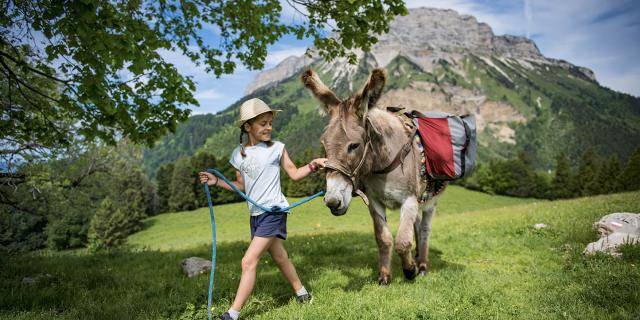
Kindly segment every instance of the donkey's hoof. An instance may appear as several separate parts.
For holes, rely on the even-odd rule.
[[[428,270],[426,266],[421,266],[420,268],[419,266],[419,270],[418,272],[419,276],[426,276],[428,274]]]
[[[391,280],[391,276],[389,275],[379,275],[378,280],[378,284],[381,286],[386,286],[390,284]]]
[[[414,266],[414,268],[410,269],[403,269],[403,272],[406,279],[410,280],[414,280],[416,277],[418,273],[418,268]]]

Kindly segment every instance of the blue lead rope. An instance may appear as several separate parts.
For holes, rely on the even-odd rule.
[[[208,319],[211,320],[211,313],[212,297],[214,285],[214,278],[216,262],[216,229],[213,206],[209,187],[207,183],[204,183],[204,187],[207,198],[210,214],[210,218],[212,230],[212,258],[208,295]],[[324,191],[321,191],[289,206],[285,208],[282,208],[275,206],[269,209],[260,205],[240,190],[233,184],[221,173],[215,169],[207,169],[206,171],[215,175],[227,183],[236,192],[245,199],[253,204],[265,212],[287,212],[292,209],[311,200],[324,194]]]

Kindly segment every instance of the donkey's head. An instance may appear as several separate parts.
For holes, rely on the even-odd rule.
[[[327,183],[324,201],[334,215],[339,216],[345,214],[351,201],[353,192],[358,192],[358,178],[370,172],[373,160],[366,154],[371,152],[370,135],[368,131],[373,130],[368,123],[367,115],[370,108],[374,108],[382,92],[386,78],[386,74],[383,69],[375,69],[361,91],[344,100],[340,100],[331,90],[324,85],[316,73],[310,69],[303,73],[302,80],[304,84],[322,104],[330,117],[329,123],[321,137],[321,142],[325,150],[326,156],[329,160],[327,166],[328,170],[326,175]]]

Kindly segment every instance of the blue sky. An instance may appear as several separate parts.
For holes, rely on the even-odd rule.
[[[407,8],[424,7],[450,8],[462,14],[470,14],[480,21],[489,24],[497,35],[509,34],[528,37],[535,41],[542,54],[549,58],[562,59],[593,70],[600,84],[618,91],[640,96],[640,1],[628,0],[508,0],[490,1],[486,0],[407,0]],[[202,66],[195,66],[184,57],[174,52],[162,52],[165,58],[176,65],[182,73],[193,76],[197,84],[196,98],[202,106],[193,109],[193,114],[214,113],[225,108],[243,96],[245,90],[259,71],[251,71],[239,65],[234,74],[216,78],[211,74],[207,74]],[[265,70],[273,67],[287,57],[293,55],[300,56],[311,43],[310,40],[298,41],[290,36],[271,46],[265,65]],[[302,19],[299,15],[289,8],[284,1],[285,10],[282,17],[290,19]]]

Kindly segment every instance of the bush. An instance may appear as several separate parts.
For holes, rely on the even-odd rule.
[[[45,246],[46,242],[46,233],[43,231],[47,223],[47,218],[41,215],[33,214],[26,212],[18,212],[12,208],[0,206],[0,250],[10,252],[21,252],[34,250]]]

